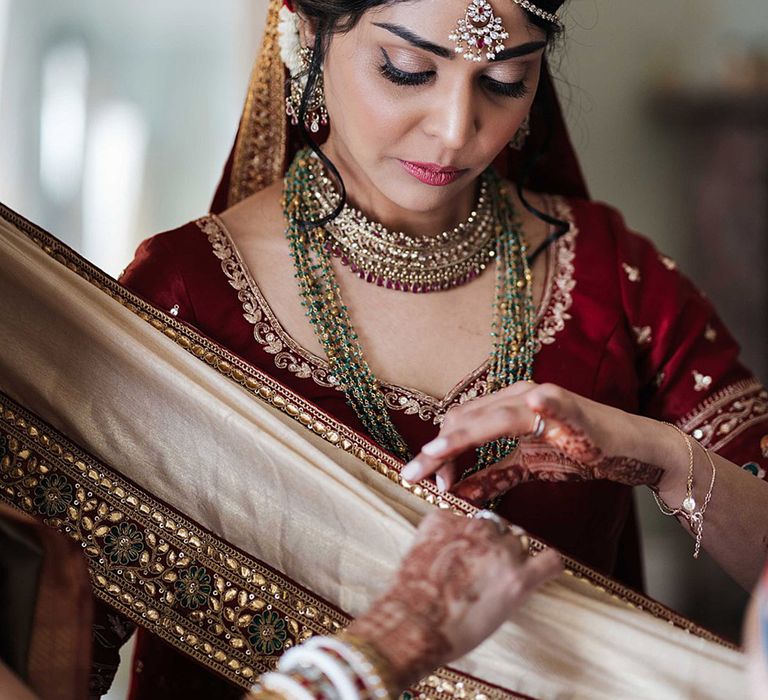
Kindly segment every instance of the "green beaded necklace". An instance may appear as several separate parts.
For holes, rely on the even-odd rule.
[[[283,206],[288,225],[287,235],[303,307],[339,384],[344,391],[348,402],[376,442],[406,462],[412,456],[405,441],[396,428],[388,411],[380,385],[365,359],[347,308],[342,299],[332,264],[332,257],[326,244],[329,234],[324,228],[307,226],[307,222],[319,220],[328,213],[322,210],[313,191],[319,186],[310,159],[316,158],[308,149],[298,153],[284,177]],[[488,377],[488,392],[494,392],[517,381],[531,379],[534,350],[534,312],[531,291],[531,276],[519,222],[502,183],[493,170],[485,172],[496,221],[496,287],[491,335],[494,343]],[[477,463],[465,473],[465,477],[502,459],[516,447],[517,439],[502,438],[479,448]]]

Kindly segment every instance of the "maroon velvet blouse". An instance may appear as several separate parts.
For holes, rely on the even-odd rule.
[[[596,401],[678,425],[705,445],[764,479],[768,460],[768,393],[738,361],[738,347],[704,296],[646,239],[629,231],[617,211],[589,201],[556,199],[557,214],[571,221],[571,231],[550,249],[546,290],[537,315],[538,350],[534,360],[534,381],[551,382]],[[366,432],[336,384],[326,362],[300,347],[280,326],[217,217],[209,216],[144,241],[120,280],[128,288],[162,310],[170,311],[217,343],[272,376],[353,429]],[[643,585],[631,488],[607,481],[578,483],[526,483],[506,494],[498,512],[569,555],[637,589]],[[413,452],[436,435],[446,409],[485,392],[487,367],[480,367],[440,400],[395,384],[383,386],[392,418]],[[168,691],[195,697],[224,684],[145,633],[138,646],[133,698],[168,697]]]

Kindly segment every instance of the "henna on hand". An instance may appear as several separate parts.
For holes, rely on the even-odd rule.
[[[421,535],[403,563],[393,584],[385,594],[375,601],[369,612],[353,622],[348,632],[372,644],[389,663],[394,682],[401,688],[407,688],[435,668],[454,656],[456,651],[446,627],[457,624],[451,614],[478,600],[480,595],[478,569],[489,554],[492,545],[501,535],[489,536],[487,525],[479,521],[471,521],[441,512]]]
[[[505,460],[458,483],[453,490],[455,494],[475,505],[482,505],[502,495],[518,484],[533,480],[553,482],[606,479],[631,486],[645,485],[656,486],[664,473],[662,468],[625,456],[607,456],[584,430],[571,424],[567,421],[550,418],[553,424],[540,441],[522,440],[515,451]]]

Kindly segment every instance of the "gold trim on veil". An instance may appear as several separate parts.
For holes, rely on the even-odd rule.
[[[279,10],[283,3],[279,0],[270,0],[261,50],[252,73],[241,123],[235,146],[227,196],[228,206],[232,206],[254,193],[270,185],[283,176],[286,158],[287,138],[287,119],[285,111],[285,88],[286,76],[278,44],[278,28]]]

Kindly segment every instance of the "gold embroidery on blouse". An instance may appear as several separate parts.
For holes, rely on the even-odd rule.
[[[671,258],[667,256],[662,254],[663,255],[659,255],[659,259],[662,263],[668,270],[673,271],[677,269],[677,263]]]
[[[712,325],[708,324],[705,329],[704,336],[707,341],[711,342],[715,342],[717,339],[717,331]]]
[[[273,355],[276,366],[289,372],[302,379],[312,378],[319,386],[338,388],[329,367],[311,361],[311,357],[298,353],[297,348],[293,343],[289,343],[285,333],[281,331],[277,321],[246,266],[242,264],[241,259],[230,237],[216,219],[211,216],[199,220],[198,225],[208,237],[214,254],[221,262],[221,267],[230,284],[237,292],[238,299],[242,305],[244,318],[252,325],[254,338],[268,354]]]
[[[645,326],[639,327],[633,326],[632,328],[635,335],[637,344],[640,345],[646,345],[652,343],[652,330],[650,326]]]
[[[558,240],[550,257],[550,267],[544,294],[540,307],[543,310],[538,320],[538,340],[536,352],[544,345],[554,344],[556,334],[563,330],[567,321],[572,318],[569,312],[573,302],[572,292],[576,285],[574,264],[576,239],[579,233],[571,208],[564,198],[554,197],[555,216],[570,223],[570,231]]]
[[[631,266],[626,263],[622,263],[622,266],[630,282],[639,282],[641,279],[641,273],[639,268]]]
[[[288,371],[299,379],[311,379],[320,386],[341,390],[326,360],[309,351],[294,340],[277,318],[246,265],[233,240],[220,218],[213,214],[197,220],[197,225],[208,238],[214,254],[221,260],[222,269],[230,284],[237,291],[244,318],[254,326],[253,337],[267,353],[272,354],[277,367]],[[566,323],[571,317],[569,310],[573,303],[575,243],[578,231],[570,208],[562,198],[553,198],[553,207],[558,217],[570,222],[570,231],[555,243],[549,259],[545,289],[537,315],[537,352],[545,345],[554,344],[556,334],[564,329]],[[408,415],[416,415],[422,420],[440,425],[448,409],[487,393],[487,361],[461,379],[441,400],[413,388],[382,382],[387,407],[394,411],[401,411]]]
[[[704,374],[694,369],[692,372],[692,374],[694,381],[694,391],[700,392],[708,390],[712,383],[712,377]]]
[[[717,451],[726,445],[738,435],[753,425],[768,420],[768,392],[756,378],[734,384],[708,398],[677,423],[679,427],[691,435],[709,449]]]

